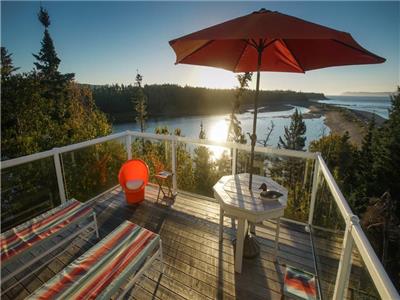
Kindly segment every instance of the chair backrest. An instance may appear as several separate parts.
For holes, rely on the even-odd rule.
[[[133,159],[126,162],[121,166],[118,177],[120,185],[124,187],[125,187],[126,182],[129,180],[139,179],[143,180],[145,185],[148,183],[149,175],[149,169],[147,165],[143,160],[139,159]]]

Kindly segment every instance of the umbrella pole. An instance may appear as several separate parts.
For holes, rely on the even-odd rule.
[[[263,49],[260,44],[257,50],[258,52],[258,59],[257,72],[256,87],[256,91],[254,103],[254,107],[253,128],[253,132],[251,136],[251,152],[250,169],[249,186],[249,190],[251,190],[252,184],[253,171],[254,157],[254,150],[256,143],[257,139],[256,132],[257,117],[258,107],[259,89],[260,75],[260,70],[262,57],[262,53]]]

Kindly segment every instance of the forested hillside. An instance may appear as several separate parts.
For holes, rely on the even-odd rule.
[[[212,89],[165,84],[161,85],[144,85],[144,92],[147,97],[147,108],[149,117],[173,117],[193,115],[205,115],[227,113],[231,112],[235,91],[234,89]],[[91,86],[96,104],[102,111],[106,113],[113,122],[126,122],[133,121],[135,116],[134,112],[132,99],[137,87],[129,85],[105,85],[103,86]],[[290,91],[261,91],[259,100],[260,106],[269,106],[273,109],[286,104],[294,104],[308,106],[308,99],[325,99],[324,94],[310,93],[305,93]],[[254,91],[246,91],[243,96],[241,110],[250,109],[254,100]]]

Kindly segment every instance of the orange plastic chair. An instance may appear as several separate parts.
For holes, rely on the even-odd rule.
[[[124,163],[121,168],[118,176],[119,182],[121,186],[125,193],[126,200],[128,204],[135,204],[139,203],[143,201],[145,196],[145,186],[147,185],[149,178],[149,169],[147,165],[143,160],[139,159],[133,159]]]

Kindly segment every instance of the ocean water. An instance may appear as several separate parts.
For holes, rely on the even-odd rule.
[[[388,120],[388,111],[391,105],[391,101],[389,96],[378,96],[380,97],[374,96],[327,96],[328,100],[320,100],[317,102],[322,103],[331,104],[337,106],[355,110],[364,111],[374,113]]]
[[[146,132],[154,132],[155,128],[159,126],[167,126],[172,133],[175,128],[180,128],[183,136],[197,139],[200,131],[200,124],[202,123],[208,139],[216,141],[226,141],[229,123],[228,119],[230,115],[226,114],[227,115],[186,117],[162,119],[151,119],[147,121],[147,125]],[[268,146],[276,147],[279,141],[279,137],[284,135],[284,127],[290,125],[290,117],[296,108],[303,113],[308,112],[308,109],[303,107],[297,107],[291,106],[286,111],[266,112],[258,113],[257,124],[257,136],[259,140],[265,139],[269,127],[271,127],[272,121],[275,126],[268,142]],[[306,148],[311,141],[318,139],[324,135],[329,134],[329,129],[324,123],[324,117],[310,119],[304,119],[307,127],[306,138]],[[245,133],[252,133],[253,114],[249,112],[238,115],[238,118]],[[137,123],[126,123],[124,124],[117,124],[113,125],[113,132],[120,132],[126,130],[139,130]],[[248,136],[247,137],[247,142],[250,143]]]

